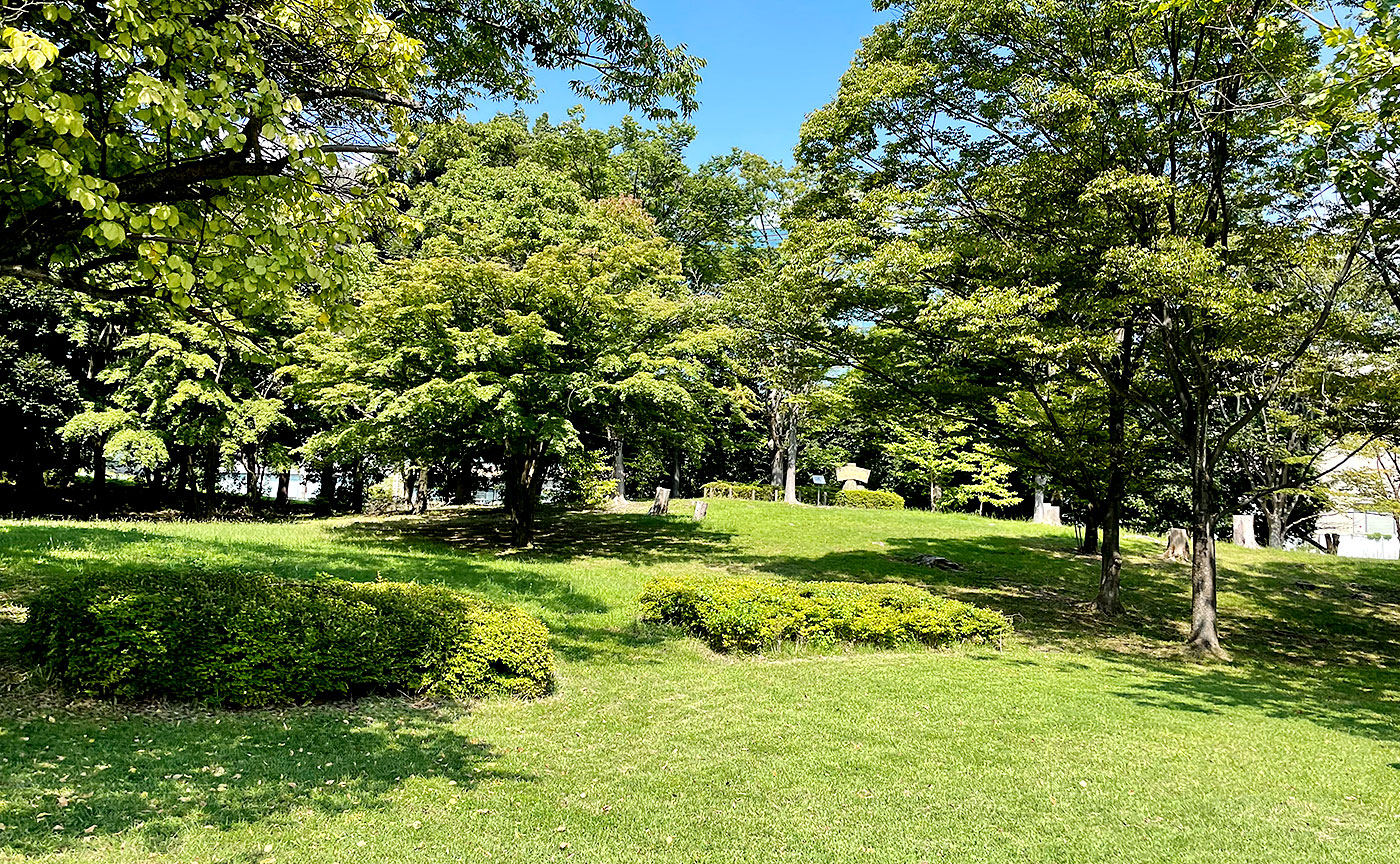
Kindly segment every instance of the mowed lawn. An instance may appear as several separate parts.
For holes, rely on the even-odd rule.
[[[0,719],[0,860],[239,862],[475,861],[1034,862],[1400,862],[1400,564],[1222,548],[1221,632],[1234,663],[1199,663],[1178,649],[1190,597],[1186,566],[1156,561],[1157,541],[1133,537],[1124,579],[1129,618],[1108,624],[1085,609],[1098,574],[1096,560],[1074,555],[1072,531],[964,516],[834,510],[720,500],[704,522],[637,515],[549,514],[536,551],[501,553],[496,512],[460,511],[413,519],[307,521],[283,524],[0,522],[0,605],[14,622],[29,592],[51,575],[78,568],[129,568],[158,573],[194,564],[262,569],[297,578],[404,579],[444,584],[523,605],[554,631],[561,676],[557,695],[533,703],[497,699],[462,708],[385,698],[277,711],[230,712],[187,706],[69,704],[4,658]],[[759,573],[790,578],[912,582],[1014,615],[1019,632],[999,651],[989,645],[895,652],[788,653],[764,658],[717,656],[682,634],[638,625],[636,595],[647,576],[663,572]],[[964,564],[962,573],[920,568],[906,560],[927,551]],[[9,652],[17,626],[0,626],[0,648]]]

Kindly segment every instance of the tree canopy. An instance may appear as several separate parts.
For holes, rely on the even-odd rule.
[[[266,310],[305,285],[334,306],[356,268],[354,245],[368,227],[396,217],[391,187],[375,154],[393,153],[408,133],[411,113],[426,106],[444,113],[476,97],[528,96],[533,66],[591,70],[597,78],[574,83],[581,94],[667,116],[692,110],[700,62],[650,36],[643,16],[623,0],[432,3],[339,0],[329,3],[186,0],[119,0],[111,4],[27,3],[5,7],[0,41],[0,274],[102,295],[139,292],[208,314]]]

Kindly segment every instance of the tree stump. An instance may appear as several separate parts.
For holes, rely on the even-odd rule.
[[[694,512],[694,521],[702,521],[707,514],[708,506],[708,502],[702,500],[696,502]]]
[[[671,490],[665,487],[657,487],[656,489],[654,502],[648,512],[651,516],[662,515],[667,515],[669,511],[669,503]]]
[[[1184,561],[1190,560],[1188,532],[1183,528],[1170,528],[1168,532],[1166,551],[1161,556],[1163,560]]]
[[[1233,527],[1232,534],[1232,543],[1249,548],[1258,548],[1254,527],[1254,514],[1235,514],[1232,518]]]

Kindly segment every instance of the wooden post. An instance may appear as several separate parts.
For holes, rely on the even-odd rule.
[[[671,490],[665,487],[657,487],[653,504],[649,510],[649,515],[668,515]]]

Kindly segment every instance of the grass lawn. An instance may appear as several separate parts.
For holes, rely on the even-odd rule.
[[[14,608],[47,576],[74,568],[134,568],[154,573],[196,562],[263,569],[289,576],[403,579],[445,584],[522,605],[554,631],[561,672],[558,694],[535,703],[493,699],[467,708],[382,699],[281,711],[231,712],[182,707],[67,704],[10,666],[0,712],[0,859],[216,862],[524,861],[987,862],[1398,862],[1400,854],[1400,564],[1222,548],[1221,632],[1234,663],[1197,663],[1179,650],[1190,596],[1185,566],[1156,561],[1156,542],[1130,538],[1124,579],[1129,618],[1108,624],[1084,608],[1098,576],[1095,560],[1073,555],[1069,529],[915,512],[845,511],[719,500],[704,523],[633,515],[549,515],[536,551],[501,555],[494,512],[469,511],[412,519],[307,521],[291,524],[0,522],[0,607]],[[715,655],[682,634],[639,627],[635,598],[650,573],[767,573],[797,579],[904,580],[1015,615],[1019,633],[1000,652],[986,647],[738,658]],[[927,551],[965,564],[963,573],[919,568],[904,560]]]

